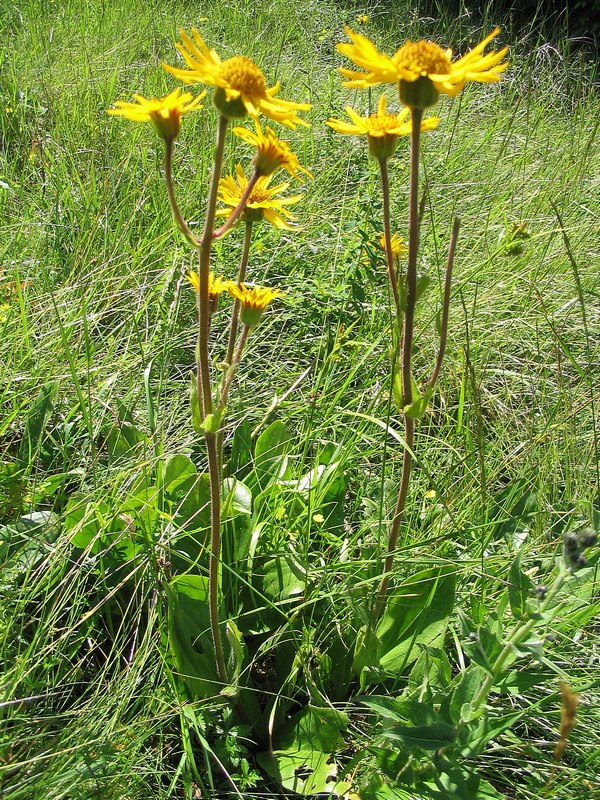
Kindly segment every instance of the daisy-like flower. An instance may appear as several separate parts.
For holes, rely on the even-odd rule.
[[[229,291],[229,282],[225,280],[220,276],[215,277],[214,271],[209,273],[209,289],[208,287],[210,313],[212,314],[217,310],[219,297],[220,294]],[[186,277],[197,293],[200,291],[199,274],[195,271],[190,271]]]
[[[403,238],[396,233],[391,236],[391,244],[392,256],[395,262],[402,256],[407,254],[409,250],[405,243]],[[386,247],[385,234],[382,234],[380,240],[379,240],[381,248],[385,251]]]
[[[292,221],[296,218],[286,207],[302,200],[302,195],[296,195],[288,197],[277,196],[289,187],[289,181],[272,187],[269,185],[273,176],[265,176],[258,179],[251,192],[246,204],[243,216],[247,221],[259,221],[264,219],[278,229],[295,230],[294,226],[289,224],[288,220]],[[228,175],[221,179],[219,185],[219,200],[230,208],[220,209],[216,212],[218,217],[226,217],[230,215],[232,209],[238,206],[248,184],[248,180],[241,164],[237,164],[235,170],[235,176]]]
[[[280,168],[285,169],[291,176],[300,180],[299,173],[303,173],[312,178],[312,174],[308,170],[301,166],[297,157],[286,142],[279,139],[274,131],[269,126],[264,132],[258,120],[255,120],[256,134],[247,128],[235,127],[232,131],[242,140],[256,148],[256,153],[252,162],[259,176],[266,176],[270,175]]]
[[[165,69],[186,84],[201,83],[216,86],[214,101],[220,113],[229,118],[243,117],[247,114],[255,118],[262,114],[292,129],[299,125],[309,125],[298,117],[298,111],[310,110],[311,104],[292,102],[275,97],[281,88],[279,82],[269,89],[263,71],[251,60],[244,56],[234,56],[223,61],[214,49],[209,49],[197,30],[192,27],[192,39],[184,31],[180,30],[181,42],[176,45],[188,69],[182,69],[164,64]]]
[[[353,125],[338,119],[331,119],[326,123],[337,132],[355,135],[367,135],[370,153],[377,159],[386,159],[392,156],[396,149],[398,137],[411,134],[412,126],[409,108],[404,108],[397,114],[391,114],[387,113],[386,98],[383,94],[379,100],[377,113],[366,117],[361,117],[350,106],[346,107],[346,112],[352,121]],[[421,131],[436,129],[440,118],[432,117],[421,122]]]
[[[206,91],[195,97],[189,92],[182,92],[180,87],[162,98],[153,98],[147,99],[139,94],[134,94],[134,102],[116,101],[113,108],[108,109],[107,113],[111,115],[120,116],[133,121],[140,122],[152,121],[159,135],[167,141],[175,139],[180,131],[181,121],[181,115],[190,111],[203,108],[200,104],[206,93]]]
[[[280,289],[271,289],[266,287],[254,286],[249,287],[245,284],[237,284],[233,282],[229,282],[228,289],[230,295],[241,302],[240,318],[242,323],[251,328],[255,327],[259,322],[266,307],[275,299],[284,295]]]
[[[496,82],[509,64],[504,59],[508,51],[508,47],[483,55],[484,48],[499,34],[500,29],[496,28],[475,47],[464,56],[452,62],[452,49],[444,49],[434,42],[422,40],[416,42],[408,41],[391,56],[380,52],[368,38],[348,28],[344,28],[352,43],[337,44],[338,51],[349,58],[362,72],[341,68],[341,73],[348,79],[344,85],[350,87],[364,88],[382,83],[399,83],[401,101],[413,108],[426,108],[436,103],[440,93],[454,96],[462,90],[467,82]]]

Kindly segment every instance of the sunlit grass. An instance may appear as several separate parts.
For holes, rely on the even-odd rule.
[[[253,245],[252,266],[255,282],[286,288],[286,303],[262,323],[261,337],[249,341],[246,364],[269,363],[268,381],[259,369],[246,368],[230,394],[231,430],[240,422],[243,395],[255,398],[247,417],[252,428],[262,425],[271,403],[294,437],[298,475],[312,467],[315,451],[332,441],[340,445],[348,486],[345,535],[348,551],[368,564],[384,537],[400,469],[399,425],[390,411],[388,377],[390,302],[383,269],[377,270],[362,245],[382,235],[378,177],[362,146],[325,128],[325,119],[342,114],[349,92],[340,88],[334,46],[365,9],[348,3],[172,3],[30,2],[0,10],[4,46],[0,56],[0,299],[3,283],[25,282],[0,317],[0,460],[14,461],[29,410],[44,383],[58,381],[49,439],[29,467],[25,511],[52,510],[62,519],[70,495],[119,509],[134,492],[136,479],[164,455],[195,447],[196,435],[186,423],[188,374],[194,363],[194,301],[184,277],[194,259],[174,229],[160,173],[163,153],[152,131],[112,121],[104,112],[117,97],[162,95],[175,85],[159,66],[173,57],[177,29],[195,24],[228,56],[249,48],[271,80],[283,79],[288,94],[314,103],[311,129],[285,134],[316,177],[298,211],[304,231],[279,237],[264,225]],[[493,610],[516,539],[524,538],[527,565],[545,572],[557,554],[561,525],[598,497],[596,380],[600,344],[595,330],[600,294],[597,243],[599,102],[593,90],[594,63],[583,54],[537,40],[533,31],[511,31],[512,68],[499,87],[470,87],[454,102],[443,100],[444,122],[430,138],[423,161],[428,193],[422,232],[423,264],[440,281],[453,214],[462,218],[447,358],[434,407],[419,429],[419,463],[397,569],[405,576],[439,561],[457,565],[465,608],[474,597]],[[196,785],[221,797],[233,791],[210,755],[199,758],[212,710],[181,705],[164,674],[165,616],[147,554],[112,576],[103,572],[101,553],[75,563],[67,536],[43,543],[41,555],[0,579],[10,590],[0,613],[3,711],[9,721],[3,733],[0,778],[6,800],[83,797],[130,798],[193,796]],[[538,798],[558,730],[557,684],[564,679],[583,692],[580,719],[552,790],[556,798],[589,798],[600,744],[594,654],[599,642],[593,622],[599,606],[592,594],[573,618],[557,621],[545,666],[542,694],[529,688],[505,698],[513,706],[537,704],[520,726],[485,757],[489,777],[519,798]],[[213,143],[211,110],[188,120],[175,149],[175,166],[182,204],[191,225],[199,226]],[[365,11],[383,47],[409,36],[434,34],[441,40],[474,41],[498,19],[422,20],[396,3],[389,12],[375,3]],[[107,466],[102,433],[127,412],[151,439],[132,460]],[[395,230],[406,237],[406,160],[397,158]],[[323,567],[319,588],[335,597],[337,574],[352,575],[353,562]],[[215,247],[219,267],[233,271],[241,244],[231,236]],[[415,364],[427,372],[436,352],[434,336],[418,339]],[[434,289],[421,312],[422,330],[430,328],[439,304]],[[60,491],[48,500],[41,489],[49,475],[67,474]],[[536,492],[536,503],[525,523],[513,509],[525,495]],[[527,226],[521,253],[506,244],[514,223]],[[299,536],[317,528],[309,509],[293,531]],[[223,761],[224,745],[212,730],[209,744]],[[223,345],[225,333],[217,318],[214,328]],[[284,527],[273,540],[283,551]],[[369,111],[365,93],[354,98]]]

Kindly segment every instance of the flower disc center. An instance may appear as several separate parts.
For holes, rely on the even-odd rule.
[[[251,59],[243,56],[235,56],[224,61],[221,66],[220,71],[220,76],[226,83],[227,87],[236,90],[248,97],[262,98],[266,96],[266,81],[263,73],[254,63]]]
[[[393,57],[394,62],[400,67],[414,73],[418,76],[439,75],[448,75],[451,70],[451,61],[446,52],[436,43],[424,40],[414,42],[408,42],[399,49]]]

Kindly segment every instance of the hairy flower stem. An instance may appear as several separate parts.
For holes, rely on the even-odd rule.
[[[221,508],[221,485],[218,458],[216,434],[207,432],[205,436],[208,456],[208,465],[210,477],[211,525],[211,537],[209,571],[209,614],[217,669],[220,681],[226,686],[229,682],[225,662],[218,618],[218,585],[220,558]]]
[[[412,352],[415,312],[417,296],[417,263],[420,227],[418,202],[419,186],[419,159],[421,126],[423,114],[422,109],[412,109],[412,121],[410,165],[409,212],[409,248],[406,281],[406,303],[403,328],[401,362],[401,371],[402,402],[405,408],[412,403]],[[406,504],[412,467],[414,439],[415,420],[405,415],[405,437],[402,473],[396,504],[389,532],[387,552],[379,588],[373,611],[373,622],[377,622],[385,606],[387,592],[402,518]],[[386,252],[389,247],[386,240]]]
[[[382,187],[383,204],[384,233],[386,257],[386,261],[389,279],[392,290],[396,312],[396,323],[399,324],[402,317],[402,312],[398,287],[397,274],[392,251],[390,221],[390,202],[389,179],[387,164],[387,159],[381,157],[378,161],[380,170]]]
[[[213,169],[208,198],[205,222],[200,242],[199,259],[199,290],[197,294],[198,324],[197,370],[198,394],[203,420],[213,413],[213,404],[210,377],[210,366],[208,345],[210,320],[209,281],[210,259],[218,189],[221,170],[228,119],[221,115],[218,122]],[[221,506],[221,481],[216,434],[206,430],[205,437],[207,449],[211,504],[211,533],[209,575],[209,615],[217,669],[220,680],[225,684],[229,683],[224,658],[218,618],[218,579],[220,560]]]
[[[260,176],[256,171],[254,171],[242,195],[238,204],[222,226],[214,231],[212,235],[215,239],[223,236],[232,226],[238,219],[244,210],[248,200]]]
[[[182,215],[176,199],[172,174],[172,160],[174,139],[170,138],[165,141],[165,181],[172,213],[178,229],[184,236],[188,242],[196,248],[200,246],[200,242],[191,231]]]

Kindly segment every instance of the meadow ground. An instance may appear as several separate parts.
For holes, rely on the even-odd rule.
[[[275,493],[264,506],[259,553],[289,565],[289,542],[312,563],[300,590],[331,602],[325,618],[311,611],[293,631],[301,640],[302,671],[290,694],[344,708],[344,698],[334,696],[325,644],[335,628],[355,625],[351,587],[376,588],[377,564],[401,469],[401,424],[390,403],[390,299],[378,241],[382,228],[378,173],[361,138],[338,135],[324,124],[350,103],[365,111],[370,93],[342,88],[335,47],[348,23],[391,52],[404,38],[432,37],[461,49],[500,23],[512,65],[499,84],[471,84],[455,99],[441,98],[439,128],[427,136],[421,167],[426,180],[420,268],[434,279],[419,309],[415,365],[425,375],[434,361],[444,262],[453,216],[461,216],[447,352],[437,394],[417,430],[417,465],[396,564],[398,582],[429,568],[452,569],[457,593],[444,640],[430,656],[445,648],[452,671],[464,665],[460,611],[483,623],[498,610],[516,554],[532,583],[548,583],[561,556],[563,532],[596,525],[600,519],[597,379],[600,354],[599,183],[597,65],[591,51],[562,37],[545,39],[535,24],[518,28],[490,13],[428,16],[404,3],[304,2],[140,2],[136,0],[26,0],[0,8],[0,393],[0,550],[2,693],[0,795],[7,799],[289,796],[262,772],[242,728],[228,728],[219,702],[187,700],[169,653],[170,624],[152,542],[135,543],[141,532],[167,547],[174,516],[164,503],[140,510],[140,485],[170,457],[185,453],[203,469],[203,446],[189,421],[188,374],[194,367],[195,299],[184,277],[196,258],[175,231],[162,178],[162,144],[151,128],[109,117],[104,111],[117,99],[164,94],[177,84],[160,66],[174,60],[178,29],[196,25],[223,56],[245,52],[283,85],[282,95],[313,104],[308,127],[285,134],[314,179],[299,187],[304,199],[294,208],[303,229],[292,232],[257,225],[250,253],[252,280],[283,288],[287,294],[252,336],[229,401],[229,428],[260,433],[275,419],[289,431],[287,483],[335,456],[335,476],[315,494]],[[592,551],[584,580],[544,629],[544,641],[514,664],[492,702],[515,720],[477,756],[478,768],[501,797],[585,799],[600,795],[599,639],[596,558]],[[174,155],[179,201],[193,229],[200,224],[213,147],[215,113],[208,101],[204,112],[187,116]],[[560,722],[560,683],[580,693],[578,714],[565,755],[548,784]],[[408,144],[402,140],[391,168],[394,229],[406,237]],[[374,734],[364,713],[352,717],[338,749],[340,776]],[[232,234],[214,247],[216,268],[233,278],[242,240]],[[231,596],[247,563],[229,542]],[[368,758],[351,767],[355,791],[376,767]],[[247,147],[232,140],[225,166],[247,157]],[[384,687],[397,696],[407,685],[409,670]],[[224,344],[225,315],[214,322],[215,342]],[[379,797],[422,797],[399,788]]]

